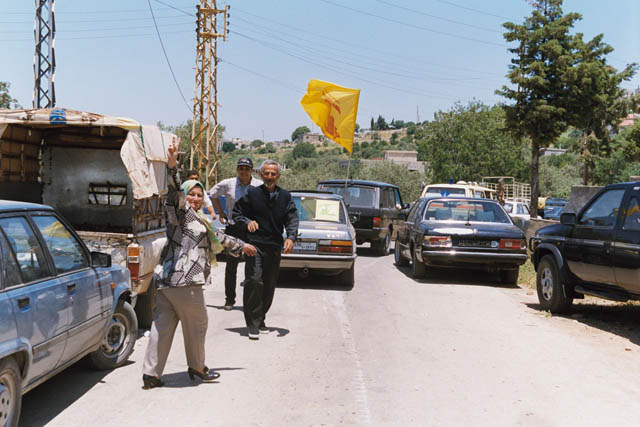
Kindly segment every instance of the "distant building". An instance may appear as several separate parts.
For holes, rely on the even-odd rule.
[[[556,148],[552,147],[549,147],[545,148],[541,148],[539,153],[543,156],[557,155],[561,155],[567,152],[567,149]]]
[[[417,151],[388,150],[384,150],[384,157],[380,159],[368,159],[370,160],[363,159],[361,163],[371,165],[385,161],[389,161],[398,164],[406,166],[409,171],[413,171],[424,172],[425,162],[417,160]]]
[[[622,121],[619,126],[620,129],[622,129],[629,126],[633,126],[636,121],[640,121],[640,114],[630,114],[624,118]]]
[[[320,134],[312,133],[308,133],[299,136],[296,142],[299,143],[309,143],[315,145],[319,145],[323,143],[326,139],[324,135]]]

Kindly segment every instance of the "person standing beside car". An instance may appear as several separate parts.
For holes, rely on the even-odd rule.
[[[250,187],[256,187],[263,184],[262,180],[257,179],[252,176],[253,168],[253,163],[251,158],[239,158],[236,170],[237,176],[232,178],[224,179],[210,189],[209,196],[212,200],[215,207],[219,214],[221,223],[226,224],[225,234],[239,238],[244,239],[245,230],[240,226],[237,226],[231,215],[227,216],[221,206],[219,198],[224,195],[225,199],[227,212],[232,213],[235,202],[245,195]],[[235,303],[236,295],[237,267],[241,259],[239,258],[230,258],[226,260],[225,273],[225,298],[224,309],[228,311],[232,309]]]
[[[178,322],[182,323],[189,378],[193,379],[196,376],[206,381],[216,380],[220,374],[207,368],[205,364],[205,338],[208,324],[208,320],[202,287],[207,281],[212,263],[215,263],[215,254],[225,249],[238,256],[241,252],[249,256],[255,255],[256,248],[236,238],[228,236],[214,228],[209,219],[202,210],[204,187],[199,181],[187,180],[181,185],[177,170],[177,155],[178,145],[174,138],[168,150],[168,192],[165,204],[167,238],[168,242],[161,254],[160,264],[155,268],[153,281],[158,288],[155,311],[143,364],[143,388],[148,389],[162,386],[161,376],[165,366]]]
[[[292,252],[298,231],[299,220],[297,208],[289,192],[276,185],[280,176],[279,164],[272,160],[264,160],[260,169],[264,183],[258,187],[249,188],[246,195],[237,201],[233,209],[233,220],[247,230],[246,239],[257,248],[257,256],[247,259],[245,269],[245,286],[243,296],[244,314],[250,340],[259,340],[259,333],[269,333],[265,323],[265,317],[272,303],[280,265],[281,249],[286,253]],[[283,230],[287,235],[283,241]]]

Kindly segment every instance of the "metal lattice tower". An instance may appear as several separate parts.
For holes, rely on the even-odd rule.
[[[191,155],[190,160],[190,169],[205,171],[204,182],[207,190],[210,186],[210,182],[217,183],[218,149],[218,125],[217,80],[217,67],[218,63],[217,50],[217,39],[221,37],[226,41],[229,5],[222,9],[217,9],[217,0],[200,0],[200,4],[197,8],[197,42],[195,84],[195,90],[193,110]],[[223,14],[223,31],[218,33],[218,14]]]
[[[55,106],[55,90],[54,86],[55,68],[55,55],[54,48],[55,30],[54,7],[54,0],[35,0],[36,12],[34,29],[35,45],[34,68],[34,81],[33,108],[50,108]]]

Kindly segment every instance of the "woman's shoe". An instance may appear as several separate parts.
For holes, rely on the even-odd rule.
[[[143,378],[143,389],[146,389],[145,390],[163,386],[164,382],[159,379],[160,378],[144,374],[142,380]]]
[[[216,379],[220,377],[220,374],[212,370],[209,370],[205,365],[204,369],[204,373],[202,373],[194,369],[190,368],[188,368],[188,374],[190,379],[193,380],[196,376],[200,378],[201,380],[206,381],[211,381]]]

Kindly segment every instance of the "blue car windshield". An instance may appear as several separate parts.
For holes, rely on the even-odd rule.
[[[432,221],[443,221],[456,222],[461,221],[512,224],[504,210],[495,202],[472,200],[444,200],[440,199],[431,201],[427,206],[424,213],[424,219]]]

